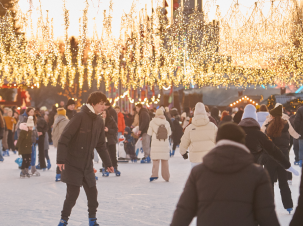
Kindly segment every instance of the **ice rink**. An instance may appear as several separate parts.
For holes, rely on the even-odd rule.
[[[161,226],[169,225],[177,202],[182,191],[190,171],[190,162],[182,158],[178,152],[169,162],[171,178],[170,182],[166,182],[160,177],[158,181],[150,183],[149,178],[151,175],[151,164],[139,164],[125,163],[118,165],[121,172],[121,177],[116,177],[113,173],[107,178],[103,178],[98,168],[101,168],[101,163],[95,164],[95,168],[98,169],[98,173],[96,174],[99,178],[97,185],[99,193],[98,199],[99,205],[97,216],[99,225],[110,226],[140,226],[144,225]],[[0,186],[0,226],[29,226],[33,225],[50,226],[57,225],[60,219],[60,214],[65,196],[66,185],[61,182],[55,182],[55,164],[56,152],[52,145],[49,152],[52,164],[52,169],[42,172],[40,170],[41,176],[28,179],[19,179],[20,170],[14,161],[18,156],[13,154],[9,157],[5,157],[5,161],[0,164],[1,179]],[[76,205],[73,210],[68,225],[75,226],[88,226],[87,211],[87,202],[85,193],[82,188]],[[276,209],[281,225],[288,226],[292,216],[283,207],[280,196],[279,188],[275,184],[275,191]],[[296,208],[298,198],[300,177],[294,177],[291,187],[293,201]],[[293,164],[293,151],[291,151],[291,161]],[[295,168],[300,171],[300,169],[297,165]],[[194,220],[191,225],[196,225]]]

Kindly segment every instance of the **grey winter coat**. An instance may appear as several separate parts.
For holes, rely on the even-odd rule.
[[[105,140],[104,123],[102,118],[94,113],[85,105],[82,107],[81,112],[77,113],[70,121],[65,128],[58,142],[57,157],[57,164],[65,164],[65,170],[62,171],[61,178],[65,183],[77,186],[82,186],[84,178],[90,187],[97,186],[93,167],[94,149],[96,149],[102,160],[105,168],[113,166],[112,165],[109,154],[106,148]]]
[[[52,134],[52,138],[54,147],[56,147],[58,146],[58,142],[60,137],[63,132],[64,128],[65,128],[69,121],[70,120],[66,117],[62,115],[58,115],[55,119],[53,126]]]
[[[276,215],[274,201],[273,193],[269,177],[266,170],[261,166],[254,164],[254,159],[245,145],[231,141],[226,140],[222,140],[217,143],[216,147],[207,154],[203,159],[203,163],[193,168],[185,186],[184,190],[177,205],[177,208],[174,214],[171,226],[182,226],[189,225],[193,218],[197,215],[197,226],[225,226],[229,225],[236,226],[280,226]]]

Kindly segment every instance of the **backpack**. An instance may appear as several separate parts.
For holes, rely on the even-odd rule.
[[[164,124],[163,124],[159,126],[156,136],[157,139],[161,141],[163,138],[164,142],[167,138],[168,140],[168,132]]]

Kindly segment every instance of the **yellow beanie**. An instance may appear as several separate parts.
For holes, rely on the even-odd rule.
[[[60,115],[66,116],[66,110],[63,108],[58,108],[57,110],[57,114]]]

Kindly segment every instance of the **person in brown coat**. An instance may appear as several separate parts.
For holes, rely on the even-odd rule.
[[[248,149],[245,145],[245,133],[242,128],[233,123],[226,123],[219,128],[216,140],[216,147],[209,152],[203,159],[203,163],[196,166],[192,170],[176,208],[172,221],[171,226],[184,226],[189,225],[194,217],[197,216],[197,226],[224,226],[228,225],[237,226],[278,226],[279,223],[276,215],[272,188],[267,171],[261,166],[254,164],[254,158]]]

